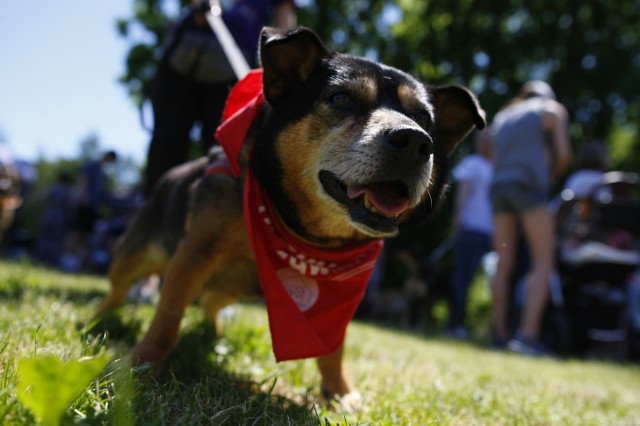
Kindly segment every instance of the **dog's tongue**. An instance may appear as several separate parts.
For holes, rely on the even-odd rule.
[[[350,185],[347,188],[347,196],[351,199],[355,199],[363,195],[367,197],[373,206],[382,214],[386,216],[396,216],[406,210],[409,205],[409,199],[404,190],[396,184],[388,183],[381,183],[364,186]]]

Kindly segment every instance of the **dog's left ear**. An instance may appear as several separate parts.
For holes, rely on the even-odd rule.
[[[435,125],[433,131],[438,146],[442,147],[442,152],[447,156],[451,154],[456,147],[474,127],[481,129],[486,127],[485,113],[474,94],[464,87],[456,85],[446,86],[428,86],[427,88],[430,92],[435,111]],[[416,222],[428,217],[439,208],[447,188],[448,171],[449,163],[447,158],[441,158],[438,169],[432,178],[432,188],[429,194],[420,207],[413,210],[412,214],[406,218],[406,223]]]
[[[474,127],[481,129],[485,128],[486,124],[486,118],[484,110],[481,107],[476,96],[463,86],[455,85],[449,85],[445,86],[436,86],[428,87],[432,95],[432,99],[435,109],[435,129],[437,136],[444,145],[444,149],[447,155],[451,154],[460,141],[464,139]]]
[[[288,31],[269,27],[265,27],[262,31],[260,39],[260,56],[264,73],[263,81],[265,98],[271,102],[276,101],[289,90],[294,90],[304,84],[323,58],[330,54],[315,32],[305,27],[299,27]]]

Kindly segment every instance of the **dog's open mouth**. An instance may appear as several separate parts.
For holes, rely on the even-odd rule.
[[[388,234],[393,234],[397,232],[398,219],[401,214],[409,208],[410,200],[407,185],[399,181],[385,182],[377,182],[364,185],[349,185],[342,181],[334,174],[323,169],[318,175],[325,191],[338,202],[346,206],[352,219],[379,233]]]

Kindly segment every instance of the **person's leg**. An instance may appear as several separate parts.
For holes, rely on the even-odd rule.
[[[549,280],[554,267],[554,226],[552,214],[545,206],[522,214],[522,221],[523,229],[530,253],[531,267],[526,277],[527,282],[525,307],[520,328],[520,335],[525,339],[538,340],[541,322],[548,298],[549,288]]]
[[[451,311],[449,315],[448,328],[452,331],[457,327],[462,326],[462,312],[464,308],[463,301],[463,295],[465,287],[465,282],[469,274],[468,269],[468,258],[469,253],[467,249],[469,244],[467,240],[468,232],[461,231],[455,236],[454,255],[454,268],[451,281]]]
[[[152,139],[149,146],[145,173],[144,194],[148,196],[157,182],[164,173],[173,167],[186,161],[188,156],[190,141],[190,132],[194,122],[194,109],[190,82],[166,68],[160,68],[153,84],[154,86],[151,98],[153,109],[154,126]]]
[[[464,290],[462,294],[462,303],[461,322],[463,326],[466,326],[466,318],[469,290],[470,286],[472,285],[478,271],[483,256],[491,250],[491,235],[471,230],[471,242],[469,246],[469,259],[467,267],[469,272]]]
[[[492,295],[493,330],[495,338],[505,343],[509,336],[508,321],[509,302],[510,294],[509,283],[515,262],[516,247],[517,217],[509,213],[499,213],[494,216],[494,224],[493,247],[498,256],[498,260],[495,274],[493,278],[491,291]]]
[[[229,82],[228,84],[202,85],[201,98],[199,103],[198,120],[201,124],[200,147],[202,155],[207,155],[208,151],[214,143],[214,133],[221,121],[224,108],[228,94],[234,82]]]
[[[452,279],[452,311],[450,316],[449,325],[451,329],[458,327],[465,326],[466,308],[469,288],[474,278],[482,256],[488,251],[489,241],[489,236],[485,234],[475,231],[463,231],[458,234],[455,249],[455,268]]]

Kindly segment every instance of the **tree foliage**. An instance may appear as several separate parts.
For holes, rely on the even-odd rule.
[[[560,101],[567,106],[572,118],[572,134],[578,142],[592,138],[610,139],[621,132],[626,135],[637,132],[637,124],[640,120],[640,54],[640,0],[623,0],[613,3],[602,0],[583,2],[572,0],[529,2],[517,0],[502,0],[491,2],[431,0],[425,1],[401,0],[397,2],[379,0],[372,2],[358,1],[345,4],[339,1],[324,1],[310,8],[308,20],[339,48],[366,54],[372,48],[381,60],[412,72],[430,83],[456,82],[469,85],[478,95],[491,117],[517,90],[524,81],[534,78],[547,80],[556,90]]]
[[[637,133],[640,120],[640,16],[640,0],[605,1],[549,0],[526,2],[519,0],[498,0],[490,2],[434,0],[355,0],[347,2],[339,0],[299,0],[299,23],[314,28],[333,49],[372,57],[409,71],[430,83],[456,82],[470,86],[479,96],[490,117],[513,95],[524,81],[534,78],[546,80],[555,88],[560,101],[568,107],[572,121],[572,133],[577,143],[593,138],[610,140],[615,164],[633,169],[638,165],[623,154],[637,145]],[[133,16],[121,18],[117,24],[120,33],[131,43],[122,80],[135,102],[139,104],[151,78],[168,28],[186,4],[185,0],[132,0]]]

